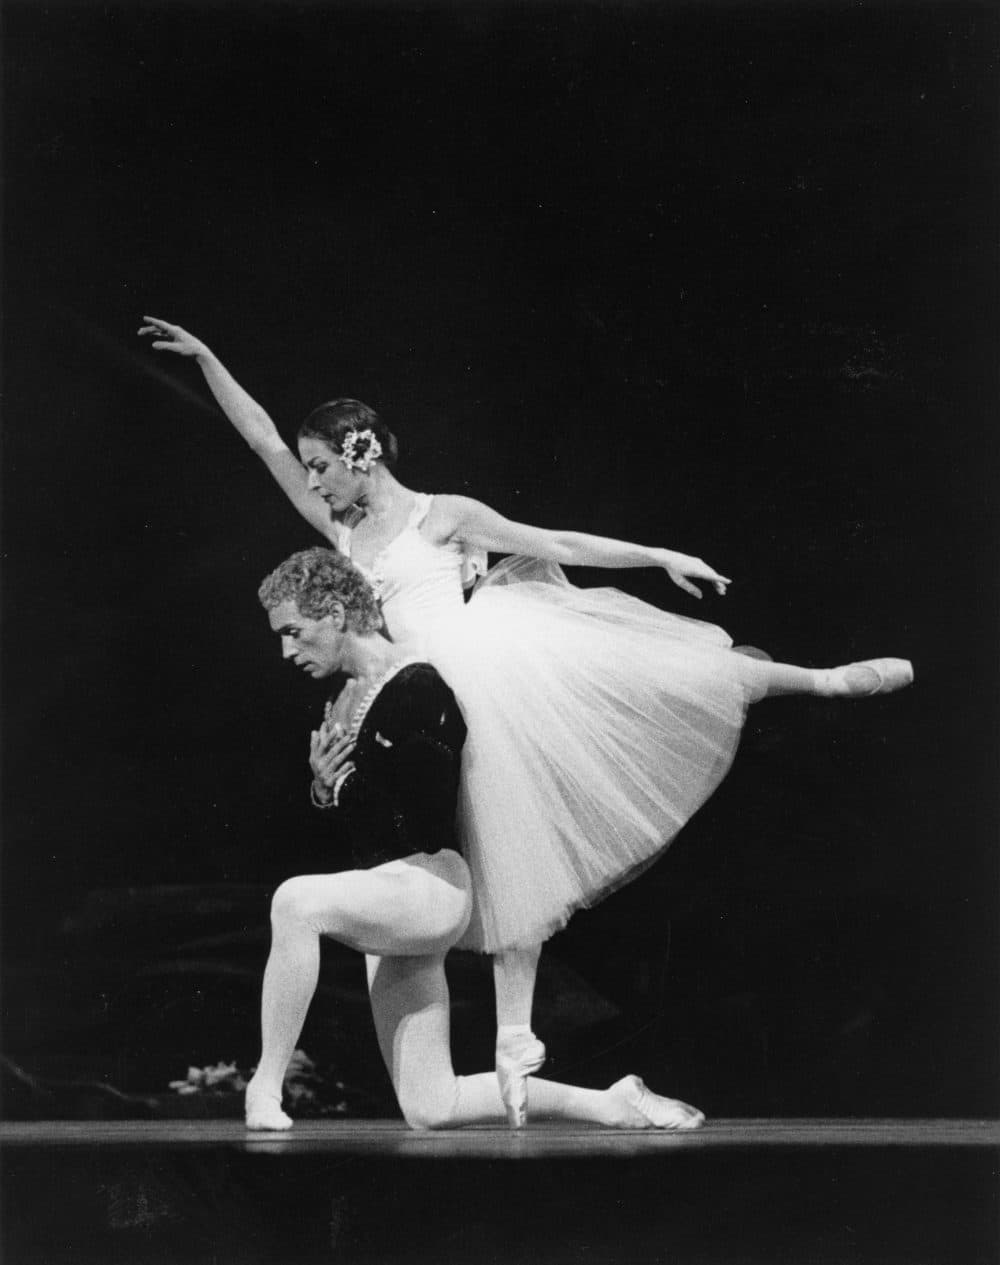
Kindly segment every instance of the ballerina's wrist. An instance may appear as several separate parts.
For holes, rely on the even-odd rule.
[[[680,556],[674,551],[661,547],[655,547],[650,550],[652,557],[653,565],[663,568],[667,568],[676,564]]]

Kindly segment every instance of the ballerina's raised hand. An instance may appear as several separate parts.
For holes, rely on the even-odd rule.
[[[152,338],[152,349],[195,360],[218,404],[237,432],[263,462],[299,513],[330,542],[336,544],[336,531],[330,511],[313,493],[309,486],[307,473],[299,459],[288,447],[268,413],[233,377],[207,344],[179,325],[146,314],[138,331],[139,336]]]
[[[143,317],[144,324],[138,330],[138,335],[152,337],[152,346],[156,351],[168,351],[187,357],[211,356],[211,352],[205,343],[178,325],[148,315]]]

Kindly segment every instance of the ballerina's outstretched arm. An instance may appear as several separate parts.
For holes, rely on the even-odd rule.
[[[663,548],[636,544],[578,532],[543,529],[507,519],[481,502],[461,496],[439,496],[434,503],[435,529],[441,535],[471,547],[502,553],[517,553],[566,565],[579,565],[603,568],[657,567],[666,571],[672,581],[690,595],[700,599],[703,593],[692,580],[708,582],[720,596],[724,596],[731,581],[699,558]]]
[[[731,581],[699,558],[658,547],[645,546],[582,533],[544,529],[506,519],[483,503],[460,496],[435,497],[433,530],[439,537],[456,540],[467,546],[499,552],[523,554],[563,564],[612,568],[661,567],[681,589],[698,598],[703,595],[693,580],[705,581],[724,596]],[[834,697],[862,697],[893,692],[910,684],[914,676],[909,660],[887,658],[868,660],[829,669],[815,669],[747,658],[739,666],[751,702],[767,697],[794,694],[807,694]]]
[[[302,516],[327,539],[337,543],[328,508],[308,489],[308,473],[284,441],[270,416],[240,385],[206,344],[178,325],[150,316],[144,316],[138,334],[154,338],[152,345],[156,351],[166,351],[195,360],[218,404],[235,429],[265,464],[276,481]]]

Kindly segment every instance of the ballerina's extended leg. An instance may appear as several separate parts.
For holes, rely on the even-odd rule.
[[[752,703],[767,697],[798,694],[835,698],[861,698],[891,693],[909,686],[914,678],[912,664],[907,660],[892,658],[873,659],[827,669],[813,669],[763,660],[741,654],[738,659],[741,675],[749,687]]]

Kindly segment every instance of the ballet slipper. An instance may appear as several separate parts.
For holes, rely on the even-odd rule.
[[[498,1039],[496,1050],[496,1069],[501,1096],[509,1126],[515,1130],[525,1126],[527,1118],[527,1093],[526,1078],[539,1070],[546,1060],[545,1045],[531,1031]]]
[[[914,678],[911,661],[894,658],[880,658],[857,662],[829,670],[824,675],[823,692],[833,696],[858,698],[891,693],[909,686]]]
[[[683,1102],[658,1095],[649,1090],[638,1076],[629,1075],[610,1087],[607,1093],[616,1099],[620,1108],[616,1122],[618,1128],[653,1128],[671,1130],[687,1130],[699,1128],[705,1123],[705,1116],[701,1111]]]
[[[282,1131],[290,1129],[293,1124],[292,1119],[282,1110],[280,1097],[261,1091],[253,1091],[248,1087],[245,1097],[245,1121],[247,1129]]]

